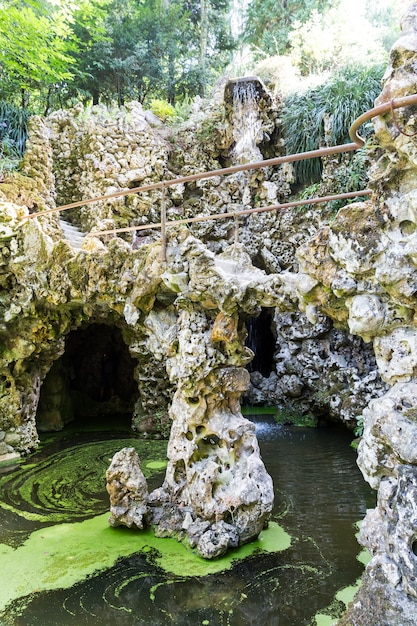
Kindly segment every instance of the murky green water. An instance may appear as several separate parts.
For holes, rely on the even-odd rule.
[[[355,538],[353,525],[374,502],[374,497],[364,482],[355,464],[355,452],[349,447],[350,435],[341,428],[305,429],[278,426],[258,415],[258,436],[264,461],[274,481],[276,494],[273,522],[256,542],[219,561],[207,562],[188,551],[174,540],[155,538],[151,533],[109,528],[107,521],[108,500],[105,488],[105,471],[114,452],[126,445],[134,445],[138,451],[151,488],[162,483],[166,442],[134,440],[127,432],[101,431],[82,433],[65,432],[43,440],[42,449],[16,468],[7,470],[0,477],[0,626],[94,626],[162,626],[174,624],[180,626],[299,626],[315,624],[315,614],[336,612],[343,606],[335,597],[337,591],[353,584],[363,571],[356,557],[360,549]]]

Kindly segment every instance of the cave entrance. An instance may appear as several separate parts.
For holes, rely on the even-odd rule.
[[[276,349],[276,339],[272,331],[273,309],[262,308],[261,312],[258,317],[250,318],[247,322],[247,330],[248,334],[246,344],[254,353],[254,358],[248,365],[248,371],[252,373],[256,371],[267,378],[275,369],[274,353]]]
[[[125,426],[130,423],[135,404],[139,396],[138,387],[134,377],[134,369],[137,363],[131,356],[122,336],[120,329],[111,325],[94,323],[88,326],[71,332],[66,339],[65,353],[54,363],[42,386],[37,414],[37,427],[40,432],[60,430],[69,422],[77,422],[77,426],[90,421],[108,421],[109,417],[116,418],[117,424]]]

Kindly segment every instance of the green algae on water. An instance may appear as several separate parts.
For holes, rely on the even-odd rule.
[[[324,614],[318,614],[315,616],[316,626],[333,626],[337,621],[338,620],[334,618]]]
[[[41,455],[39,461],[35,462],[38,457],[34,454],[28,463],[22,465],[11,474],[0,477],[0,487],[7,497],[0,501],[0,506],[27,520],[49,523],[68,522],[84,519],[98,515],[108,509],[108,498],[105,488],[105,474],[114,453],[124,447],[134,447],[138,452],[145,477],[149,478],[166,466],[166,441],[147,441],[130,438],[81,443],[56,452],[45,458]]]
[[[359,589],[361,585],[361,579],[358,579],[355,584],[346,587],[342,589],[336,594],[336,598],[345,604],[347,609],[348,604],[353,601],[354,596]]]
[[[153,460],[148,462],[147,462],[145,466],[147,469],[160,470],[166,468],[167,465],[167,461],[159,460]]]
[[[84,521],[71,524],[60,524],[33,532],[26,542],[16,549],[0,543],[0,555],[3,572],[8,572],[7,577],[0,586],[0,612],[15,599],[37,592],[62,588],[68,588],[94,574],[109,568],[114,565],[119,558],[129,556],[139,552],[156,552],[155,565],[172,574],[183,577],[197,577],[215,573],[231,568],[234,563],[248,557],[257,551],[268,552],[276,552],[287,549],[291,543],[291,538],[277,523],[271,522],[269,528],[261,532],[258,539],[214,561],[207,561],[198,556],[174,539],[166,538],[158,538],[150,531],[135,531],[125,528],[111,528],[108,524],[108,513]]]

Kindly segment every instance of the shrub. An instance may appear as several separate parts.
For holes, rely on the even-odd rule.
[[[193,103],[193,99],[187,95],[180,101],[176,102],[174,107],[175,115],[175,121],[180,122],[185,121],[190,115],[192,108]]]
[[[288,154],[303,152],[317,149],[321,146],[342,144],[349,140],[349,129],[352,122],[364,112],[373,107],[374,100],[380,92],[384,68],[379,65],[368,67],[346,66],[320,85],[300,94],[292,94],[285,99],[282,119],[284,135]],[[319,181],[322,169],[320,159],[311,159],[294,164],[295,177],[300,184],[308,184]],[[362,136],[370,134],[371,124],[362,129]],[[327,118],[327,128],[324,127]]]
[[[10,104],[4,101],[0,101],[0,139],[2,152],[8,156],[16,156],[23,157],[28,132],[27,126],[29,115],[27,111]]]
[[[29,115],[26,111],[0,100],[0,172],[2,176],[6,173],[16,170],[24,152],[27,136],[27,124]]]
[[[175,108],[168,102],[164,100],[160,99],[153,99],[150,103],[150,110],[158,117],[165,122],[169,118],[173,118],[176,114]]]

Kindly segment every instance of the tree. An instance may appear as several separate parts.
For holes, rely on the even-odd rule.
[[[72,88],[92,97],[94,105],[101,99],[108,102],[116,98],[120,106],[128,98],[133,98],[143,102],[147,96],[163,97],[174,103],[181,79],[182,69],[186,63],[184,59],[193,54],[197,55],[197,50],[187,33],[189,17],[187,11],[181,3],[167,0],[149,0],[139,3],[135,0],[114,0],[106,5],[101,4],[100,22],[101,26],[92,30],[90,26],[90,18],[83,18],[80,12],[75,14],[74,32],[79,43],[79,47],[75,54],[78,72],[72,84]],[[99,3],[103,0],[95,0]]]
[[[101,22],[103,26],[92,32],[89,19],[82,18],[82,12],[75,13],[73,30],[79,44],[75,54],[77,71],[72,87],[87,95],[91,94],[94,104],[100,98],[106,101],[116,98],[121,105],[127,97],[143,101],[149,97],[166,98],[171,104],[187,95],[202,94],[215,73],[227,63],[232,43],[226,20],[228,0],[148,0],[140,2],[136,0],[115,0],[102,6]],[[93,0],[98,3],[104,0]]]
[[[289,35],[296,21],[302,24],[309,19],[313,10],[318,9],[322,10],[332,4],[331,0],[252,0],[247,9],[246,24],[244,34],[245,41],[253,45],[258,56],[284,55],[290,49]]]
[[[189,58],[186,71],[183,75],[184,84],[188,86],[188,90],[191,94],[198,93],[203,96],[207,90],[207,86],[212,84],[232,58],[232,51],[237,47],[232,35],[229,16],[231,0],[185,0],[185,5],[189,13],[190,19],[188,32],[193,41],[197,51],[197,57]]]
[[[80,0],[67,2],[63,0],[0,0],[0,97],[17,104],[17,94],[21,94],[22,106],[26,107],[30,93],[32,108],[39,112],[42,101],[44,113],[57,106],[67,106],[80,99],[97,104],[100,100],[107,102],[117,100],[120,106],[128,99],[164,98],[173,103],[178,99],[204,92],[205,88],[228,62],[233,42],[228,28],[227,15],[230,0]]]
[[[21,94],[21,107],[26,108],[28,104],[28,93],[35,88],[48,87],[60,81],[70,79],[73,60],[69,53],[71,46],[69,34],[68,12],[45,0],[32,0],[28,2],[19,1],[15,3],[9,0],[2,3],[0,7],[0,69],[5,86],[9,93],[5,94],[0,92],[2,97],[9,96],[11,90]]]
[[[288,38],[291,46],[290,53],[295,65],[299,67],[303,75],[314,73],[319,74],[329,70],[333,71],[344,64],[351,63],[361,65],[370,65],[387,61],[388,52],[384,47],[382,39],[382,31],[376,23],[372,24],[366,17],[365,3],[358,9],[352,4],[351,0],[339,0],[338,6],[329,8],[321,12],[314,9],[308,21],[304,23],[298,21],[293,24],[293,30],[289,33]]]

